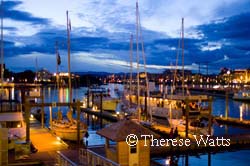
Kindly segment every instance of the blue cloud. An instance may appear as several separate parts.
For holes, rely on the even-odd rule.
[[[249,67],[249,63],[247,63],[250,59],[248,52],[250,52],[250,13],[245,12],[241,14],[214,21],[210,23],[194,27],[199,33],[204,35],[204,37],[199,39],[185,38],[184,48],[185,52],[185,65],[191,65],[194,63],[209,63],[209,69],[213,71],[223,67],[237,68],[240,67]],[[83,52],[92,53],[93,57],[101,61],[102,59],[129,61],[129,43],[130,33],[134,33],[135,29],[135,25],[127,23],[122,24],[118,22],[115,22],[116,26],[120,27],[121,31],[112,33],[102,29],[96,29],[92,32],[90,32],[86,29],[82,28],[79,29],[81,33],[73,30],[71,36],[71,49],[72,53]],[[67,49],[67,38],[66,30],[51,26],[47,29],[43,29],[38,33],[28,37],[20,36],[16,37],[25,44],[21,46],[17,46],[12,38],[5,42],[5,55],[8,57],[12,57],[18,55],[29,54],[35,52],[47,54],[55,54],[55,42],[59,41],[59,50],[65,53]],[[152,65],[158,65],[169,66],[170,64],[175,65],[177,51],[179,38],[171,38],[165,34],[153,31],[143,28],[142,30],[147,64]],[[50,24],[49,20],[32,16],[32,14],[15,10],[14,7],[22,3],[18,1],[5,1],[5,18],[9,18],[14,20],[30,22],[34,24]],[[89,70],[89,69],[83,67],[97,66],[97,64],[87,64],[83,65],[79,62],[74,62],[76,69]],[[179,52],[179,65],[181,65],[181,52]],[[15,31],[15,28],[9,27],[4,28]],[[134,38],[134,58],[135,56],[135,49],[136,47]],[[104,53],[107,57],[102,57]]]
[[[18,21],[23,21],[30,22],[34,24],[48,24],[49,22],[49,20],[48,19],[40,18],[32,16],[32,14],[26,12],[15,10],[14,8],[22,3],[23,2],[17,1],[5,1],[3,2],[3,6],[4,12],[3,10],[4,16],[3,14],[4,18],[7,18]]]

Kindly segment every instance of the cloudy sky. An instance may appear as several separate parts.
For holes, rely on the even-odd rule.
[[[67,71],[67,42],[66,19],[66,12],[68,9],[71,22],[71,70],[75,72],[80,71],[101,71],[112,72],[129,71],[129,45],[131,33],[135,36],[136,24],[136,0],[11,0],[4,0],[3,6],[4,28],[4,58],[7,68],[13,71],[22,71],[28,69],[35,70],[35,62],[37,58],[39,68],[45,68],[54,73],[56,67],[55,42],[58,41],[58,46],[62,61],[60,68],[61,71]],[[144,42],[144,50],[146,58],[147,70],[154,72],[162,72],[165,68],[175,68],[177,54],[180,52],[179,45],[181,26],[181,18],[184,17],[184,54],[185,68],[198,72],[198,64],[201,64],[201,71],[206,73],[206,64],[208,64],[209,73],[214,73],[219,72],[220,68],[227,67],[232,69],[241,68],[250,68],[250,0],[210,0],[206,1],[194,0],[190,1],[186,0],[139,0],[139,6],[141,25],[142,39]],[[136,47],[134,38],[134,56],[133,61],[136,62]],[[178,66],[181,66],[179,54],[179,58]],[[143,64],[142,57],[139,62]]]

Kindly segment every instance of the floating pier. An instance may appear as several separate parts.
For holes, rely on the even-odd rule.
[[[235,125],[240,126],[250,127],[250,120],[242,120],[238,118],[224,117],[217,117],[219,116],[213,118],[218,122],[218,123],[223,124]]]
[[[117,122],[119,118],[118,117],[116,114],[113,114],[105,111],[101,111],[99,110],[93,111],[92,108],[81,108],[81,112],[87,113],[88,114],[95,115],[95,116],[109,120],[113,122]]]
[[[220,136],[209,136],[209,141],[208,141],[217,143],[217,138],[219,139],[230,140],[230,145],[228,146],[215,146],[205,145],[202,140],[198,146],[197,140],[200,140],[200,136],[199,134],[191,133],[188,134],[188,137],[185,137],[185,132],[178,132],[179,136],[176,140],[189,138],[188,139],[192,142],[190,146],[155,146],[151,147],[151,155],[153,156],[157,156],[165,154],[177,154],[192,153],[205,152],[209,151],[213,152],[231,150],[238,149],[236,150],[243,149],[249,147],[250,147],[250,134],[226,135]],[[164,138],[169,139],[169,134],[171,129],[172,128],[161,125],[154,125],[150,127],[146,126],[155,132],[159,134]],[[203,136],[203,140],[207,138],[207,136]],[[197,135],[195,139],[193,135]]]

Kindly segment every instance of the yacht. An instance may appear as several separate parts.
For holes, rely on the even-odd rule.
[[[21,110],[21,104],[16,100],[0,100],[0,124],[0,128],[7,128],[8,130],[8,140],[9,144],[8,145],[8,149],[14,149],[15,143],[17,141],[25,140],[26,134],[26,126],[24,120],[23,114]]]

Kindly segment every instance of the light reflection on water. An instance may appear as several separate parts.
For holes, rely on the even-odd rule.
[[[242,108],[242,119],[245,119],[250,120],[250,103],[246,103],[237,101],[232,100],[234,99],[229,99],[229,106],[228,104],[229,111],[228,113],[229,117],[237,118],[240,119],[240,111]],[[225,116],[226,105],[225,98],[221,97],[214,97],[213,104],[213,115],[220,116],[220,115]]]

